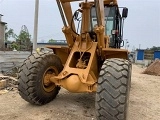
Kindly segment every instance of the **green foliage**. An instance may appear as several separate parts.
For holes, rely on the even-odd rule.
[[[51,39],[47,42],[50,43],[54,43],[57,42],[53,39]]]
[[[25,41],[30,39],[31,35],[29,33],[25,31],[21,31],[19,35],[17,36],[16,34],[16,40],[18,40]]]
[[[148,50],[159,51],[160,49],[160,47],[153,46],[153,47],[145,49]]]
[[[11,36],[12,37],[14,38],[15,34],[14,35],[14,30],[10,28],[9,30],[6,24],[5,29],[5,41],[10,41],[8,40]]]
[[[30,41],[31,36],[28,32],[28,31],[21,30],[20,34],[15,36],[16,42],[19,47],[20,50],[30,50],[31,48],[31,44],[32,46],[31,39]]]
[[[11,48],[13,49],[20,50],[30,50],[32,45],[31,40],[31,36],[28,31],[26,26],[24,27],[26,28],[21,30],[19,35],[17,35],[15,34],[13,29],[10,28],[9,30],[7,26],[5,26],[5,42],[8,42],[6,43],[11,44]],[[11,37],[14,38],[15,41],[14,42],[7,40]]]
[[[13,49],[19,50],[20,48],[20,47],[16,42],[12,42],[11,47]]]

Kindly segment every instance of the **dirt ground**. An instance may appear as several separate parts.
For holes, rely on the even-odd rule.
[[[8,93],[1,95],[0,96],[0,120],[54,120],[95,120],[94,103],[94,99],[95,94],[76,94],[70,93],[62,89],[61,91],[55,100],[46,105],[42,106],[38,106],[32,105],[24,101],[19,95],[17,90],[11,91]],[[139,67],[133,64],[132,83],[130,95],[129,117],[129,120],[160,120],[160,77],[142,74],[140,74],[144,69]]]

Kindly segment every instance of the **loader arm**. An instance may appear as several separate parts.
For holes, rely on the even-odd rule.
[[[96,91],[97,82],[102,64],[105,59],[112,58],[120,58],[127,59],[128,55],[127,54],[127,50],[121,50],[116,46],[110,47],[110,39],[108,34],[105,33],[108,27],[105,20],[107,16],[108,17],[110,9],[113,8],[114,12],[112,13],[114,22],[118,16],[120,19],[117,2],[116,0],[94,0],[90,1],[86,0],[56,0],[62,19],[64,26],[62,29],[67,41],[68,47],[54,46],[49,46],[49,48],[53,49],[54,53],[60,58],[64,66],[63,70],[59,74],[58,76],[51,77],[51,81],[55,83],[56,85],[61,86],[65,88],[71,92],[91,92]],[[74,19],[77,19],[79,14],[81,15],[81,24],[80,28],[79,33],[75,30],[75,26]],[[76,2],[78,1],[82,1],[78,4],[80,8],[73,12],[71,8],[71,2]],[[95,19],[95,25],[93,28],[93,19]],[[115,26],[119,26],[118,22],[114,25]],[[111,32],[113,28],[108,30]],[[117,34],[112,36],[118,36]]]
[[[71,25],[75,31],[75,26],[74,22],[70,22],[73,20],[71,19],[73,15],[72,15],[73,13],[71,9],[71,2],[84,1],[82,0],[57,0],[58,6],[61,14],[62,20],[64,24],[63,32],[64,32],[67,42],[69,47],[72,47],[76,36],[76,35],[71,29]],[[115,0],[96,0],[92,1],[88,1],[91,3],[95,5],[95,7],[97,18],[97,22],[98,28],[94,30],[99,32],[97,32],[98,40],[99,40],[98,43],[99,48],[102,47],[104,48],[105,47],[104,42],[102,39],[104,38],[104,33],[102,32],[106,32],[104,30],[105,23],[104,22],[104,4],[108,4],[117,5],[117,1]],[[87,31],[88,32],[89,32],[90,22],[89,13],[89,8],[88,11],[84,12],[86,16],[82,17],[83,18],[82,23],[82,33]],[[87,17],[88,14],[88,19]],[[66,16],[66,20],[65,18]]]

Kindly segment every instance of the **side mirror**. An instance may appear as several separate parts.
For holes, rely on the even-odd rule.
[[[123,8],[122,15],[123,18],[127,18],[128,14],[128,8]]]

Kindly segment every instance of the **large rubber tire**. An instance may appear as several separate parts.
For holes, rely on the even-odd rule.
[[[98,120],[127,120],[127,116],[129,100],[129,95],[131,80],[131,65],[129,61],[121,59],[113,58],[111,59],[107,59],[103,64],[100,73],[98,81],[98,86],[96,94],[95,109],[96,107],[96,116]]]
[[[43,85],[44,76],[43,76],[46,70],[47,70],[50,72],[56,72],[53,74],[57,74],[61,72],[63,68],[63,66],[60,59],[55,55],[54,56],[53,52],[40,52],[38,53],[34,53],[27,58],[19,70],[18,75],[18,79],[19,83],[18,88],[20,96],[25,100],[30,103],[38,105],[42,105],[47,103],[54,99],[58,93],[60,89],[61,88],[57,86],[53,83],[48,83],[51,85],[52,85],[50,89],[48,88],[45,89],[44,84]],[[51,69],[49,68],[55,68],[53,69],[49,70]],[[46,89],[49,89],[48,92]],[[49,74],[48,72],[47,74]]]

